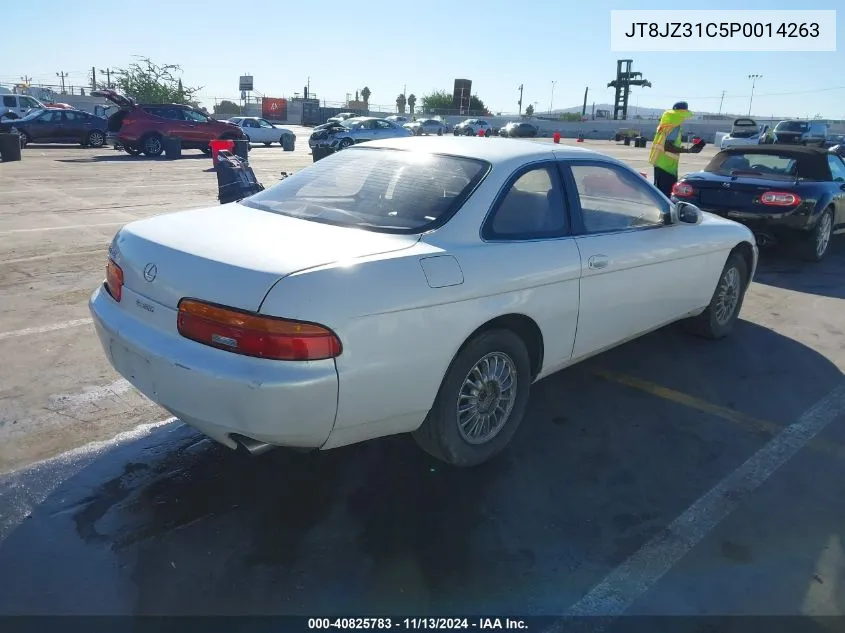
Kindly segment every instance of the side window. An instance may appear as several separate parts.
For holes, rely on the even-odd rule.
[[[589,233],[597,233],[663,225],[668,203],[662,200],[648,188],[647,184],[619,168],[601,165],[572,165],[571,169],[577,188],[585,230]]]
[[[828,160],[833,180],[837,182],[845,182],[845,163],[843,163],[842,159],[835,155],[828,155]]]
[[[35,100],[30,97],[20,97],[20,105],[23,107],[32,108],[36,108],[40,107],[39,103]]]
[[[186,120],[194,122],[201,122],[203,123],[208,121],[207,117],[201,113],[193,110],[184,110],[183,114]]]
[[[388,122],[379,120],[375,122],[378,129],[391,129],[392,127]]]
[[[371,130],[376,128],[376,121],[372,120],[368,120],[361,123],[360,128],[363,129],[367,130]]]
[[[61,112],[55,111],[46,111],[37,119],[43,122],[57,122],[61,120]]]
[[[272,129],[273,127],[269,122],[263,119],[259,119],[258,123],[261,128],[265,128]]]
[[[3,96],[3,106],[6,107],[17,107],[17,102],[14,96]]]
[[[501,239],[514,240],[558,237],[565,234],[568,227],[564,200],[556,167],[552,165],[535,168],[520,175],[512,184],[493,212],[482,232],[483,237],[490,240]]]

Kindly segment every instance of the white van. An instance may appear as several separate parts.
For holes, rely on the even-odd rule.
[[[38,100],[33,97],[27,95],[9,94],[2,94],[0,97],[0,118],[10,119],[21,118],[33,110],[46,108],[46,106]]]

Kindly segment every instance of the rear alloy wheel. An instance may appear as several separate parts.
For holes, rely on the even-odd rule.
[[[692,333],[705,338],[718,339],[728,335],[733,329],[740,312],[748,282],[748,271],[746,263],[743,257],[737,253],[731,253],[728,258],[721,274],[715,291],[707,308],[701,314],[686,321],[688,328]]]
[[[801,257],[807,261],[814,262],[818,262],[822,261],[828,252],[832,235],[833,225],[833,217],[832,210],[829,208],[824,210],[816,223],[815,228],[807,235],[803,236],[799,245]]]
[[[162,137],[156,134],[152,134],[142,139],[142,152],[149,157],[158,157],[163,153],[164,149]]]
[[[522,419],[527,405],[532,378],[529,355],[521,338],[510,330],[498,329],[483,332],[470,340],[458,353],[446,373],[432,408],[420,428],[412,435],[421,448],[434,457],[455,466],[466,467],[476,466],[494,457],[510,442]]]
[[[85,144],[90,147],[95,148],[102,148],[105,144],[106,141],[105,134],[97,130],[94,130],[89,133]]]
[[[353,140],[349,138],[345,138],[340,141],[339,146],[338,146],[340,150],[347,148],[353,144]]]

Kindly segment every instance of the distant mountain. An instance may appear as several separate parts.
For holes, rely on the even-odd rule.
[[[643,118],[660,117],[666,108],[661,108],[639,107],[629,102],[628,111],[628,118],[639,116]],[[553,113],[580,113],[582,110],[582,105],[560,109],[554,109]],[[608,103],[597,104],[595,106],[595,110],[609,110],[612,114],[614,106]],[[707,111],[693,109],[694,115],[698,117],[703,115],[718,116],[720,114]],[[729,120],[736,118],[748,116],[744,114],[723,113],[720,115]],[[586,112],[588,117],[591,113],[593,108],[592,104],[588,104]],[[771,118],[768,116],[752,115],[752,118],[759,118],[765,120]],[[538,115],[542,115],[543,111],[538,111]]]

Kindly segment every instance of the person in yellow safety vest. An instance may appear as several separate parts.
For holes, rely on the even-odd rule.
[[[678,179],[679,165],[679,155],[687,153],[698,153],[695,148],[686,148],[681,145],[681,124],[693,115],[689,110],[686,102],[681,101],[674,104],[671,110],[665,111],[661,117],[653,142],[648,162],[654,167],[654,183],[657,188],[668,197],[671,197],[672,188]]]

